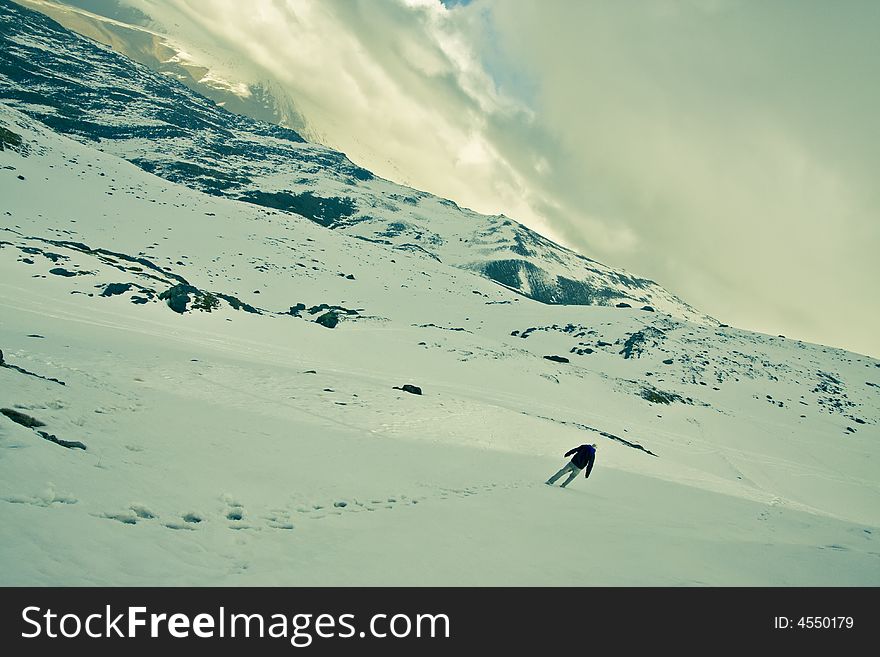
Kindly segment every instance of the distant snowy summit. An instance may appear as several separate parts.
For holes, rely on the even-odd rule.
[[[657,311],[698,322],[716,323],[652,281],[604,265],[561,246],[505,216],[487,216],[459,207],[455,202],[384,180],[351,162],[343,153],[307,141],[293,130],[232,113],[166,75],[157,73],[106,47],[66,29],[48,17],[6,0],[0,2],[0,99],[55,130],[119,156],[158,176],[202,191],[300,215],[333,230],[478,273],[525,296],[547,304],[620,306]]]

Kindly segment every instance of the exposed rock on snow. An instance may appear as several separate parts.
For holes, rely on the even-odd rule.
[[[104,290],[102,291],[101,296],[106,297],[123,294],[128,291],[133,287],[133,283],[112,283],[105,286]]]
[[[24,413],[21,412],[14,409],[4,408],[0,408],[0,414],[2,414],[14,422],[28,428],[33,428],[45,426],[45,423]]]
[[[331,310],[331,311],[326,312],[318,317],[315,322],[327,328],[332,329],[338,325],[339,321],[339,314],[335,311]]]
[[[8,148],[14,150],[21,151],[23,146],[23,141],[20,135],[0,125],[0,152]]]
[[[34,429],[36,433],[46,440],[54,443],[66,448],[86,450],[86,445],[78,441],[68,441],[57,438],[54,434],[50,434],[36,428],[45,426],[45,423],[33,417],[14,409],[4,408],[0,408],[0,413],[8,418],[15,423],[30,429]]]
[[[640,357],[645,350],[650,347],[655,347],[661,343],[665,337],[665,333],[660,329],[653,327],[646,327],[645,329],[635,332],[627,338],[622,349],[619,353],[627,359],[635,357]]]
[[[670,404],[676,401],[684,403],[692,403],[676,393],[665,392],[652,387],[644,387],[641,391],[640,396],[644,399],[652,403],[659,404]]]
[[[394,389],[400,390],[416,395],[422,395],[422,389],[418,386],[410,384],[405,384],[399,387],[395,385]]]
[[[84,275],[90,272],[74,271],[69,270],[59,267],[49,269],[49,273],[54,275],[66,277],[71,277],[79,275]]]
[[[86,450],[87,448],[85,444],[79,441],[70,441],[57,438],[54,434],[49,434],[46,432],[38,430],[37,433],[43,438],[48,441],[69,449],[77,449]]]

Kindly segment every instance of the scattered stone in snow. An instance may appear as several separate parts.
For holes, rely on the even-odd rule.
[[[452,331],[459,332],[465,332],[472,333],[472,332],[460,327],[446,327],[435,325],[437,324],[429,323],[428,324],[412,325],[421,328],[435,328]]]
[[[51,269],[50,268],[49,273],[54,275],[66,277],[73,277],[79,274],[83,274],[86,272],[76,272],[65,269],[66,268],[58,267]]]
[[[568,363],[570,362],[568,358],[563,357],[556,355],[546,355],[542,358],[555,362],[562,363]]]
[[[394,386],[393,389],[397,389],[416,395],[422,395],[422,389],[417,386],[409,384],[404,384],[402,387]]]

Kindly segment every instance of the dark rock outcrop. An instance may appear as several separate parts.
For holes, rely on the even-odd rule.
[[[303,216],[325,227],[330,227],[355,213],[356,207],[353,199],[348,197],[320,197],[309,191],[296,194],[285,191],[273,192],[249,191],[242,195],[238,200],[295,213]]]
[[[46,377],[29,371],[17,366],[4,361],[2,351],[0,351],[0,367],[10,369],[26,375],[57,383],[61,385],[66,385],[65,382],[59,380],[51,377]]]
[[[61,267],[57,267],[49,270],[49,273],[54,275],[66,277],[72,277],[77,276],[80,272],[71,271]]]
[[[165,300],[167,305],[174,311],[181,314],[190,310],[198,310],[210,313],[220,307],[220,299],[224,300],[234,309],[256,314],[262,314],[260,310],[244,302],[233,296],[221,293],[213,293],[201,290],[188,284],[180,283],[159,294],[159,299]]]
[[[43,431],[36,431],[40,436],[46,440],[54,443],[69,449],[77,449],[86,450],[87,448],[85,444],[79,441],[70,441],[57,438],[55,435],[47,433]]]
[[[665,335],[663,331],[650,326],[639,331],[635,332],[625,341],[623,349],[619,353],[623,355],[625,359],[629,359],[635,356],[640,358],[641,354],[646,350],[648,341],[651,341],[653,346],[657,346],[661,340],[665,339]]]
[[[105,288],[101,294],[102,297],[108,297],[122,294],[130,290],[132,287],[132,283],[110,283]]]
[[[23,144],[23,141],[21,136],[1,126],[0,127],[0,152],[8,148],[16,151],[20,150]]]
[[[231,295],[224,294],[219,292],[214,294],[215,296],[225,301],[235,310],[239,310],[253,314],[261,315],[263,313],[258,309],[249,304],[248,304]]]
[[[652,387],[644,387],[639,395],[644,399],[652,403],[658,404],[660,403],[668,405],[675,401],[687,403],[685,399],[679,395],[675,393],[663,391]]]
[[[410,384],[405,384],[401,387],[395,386],[393,389],[401,390],[415,395],[422,395],[422,390],[420,387]]]
[[[332,329],[338,325],[339,321],[339,316],[336,311],[331,310],[319,316],[315,321],[317,323],[327,328]]]
[[[341,306],[333,305],[329,305],[325,303],[321,303],[308,309],[308,313],[312,315],[322,311],[333,311],[338,314],[353,315],[358,315],[360,311],[353,309],[349,309]]]
[[[159,294],[159,299],[165,300],[168,307],[175,312],[182,314],[187,311],[187,307],[191,300],[189,294],[196,295],[201,293],[198,289],[190,285],[180,283]]]
[[[45,426],[43,422],[26,414],[16,410],[7,408],[0,408],[0,413],[19,425],[29,428],[33,428]]]

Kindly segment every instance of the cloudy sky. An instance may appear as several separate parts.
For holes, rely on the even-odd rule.
[[[472,0],[120,0],[144,12],[199,59],[210,59],[220,74],[250,81],[273,79],[286,88],[317,135],[380,175],[442,195],[484,213],[502,212],[591,257],[653,279],[702,310],[732,325],[843,347],[880,357],[880,78],[880,1],[746,0]],[[99,6],[109,0],[73,0],[73,4]]]

